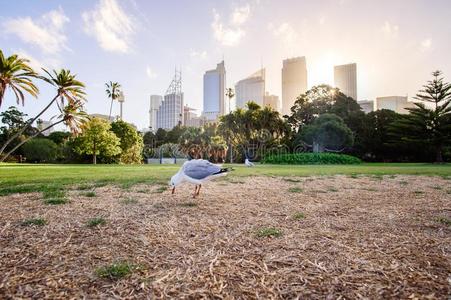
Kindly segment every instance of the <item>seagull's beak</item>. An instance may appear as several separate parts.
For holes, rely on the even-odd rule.
[[[176,193],[175,192],[175,187],[173,187],[172,190],[172,194]]]

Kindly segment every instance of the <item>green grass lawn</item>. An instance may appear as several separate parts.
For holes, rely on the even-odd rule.
[[[158,184],[166,184],[171,176],[179,169],[180,165],[66,165],[0,164],[0,196],[18,192],[28,192],[61,189],[70,185],[93,185],[118,184],[125,188],[139,183]],[[235,169],[230,176],[250,176],[254,175],[265,176],[306,176],[343,174],[352,175],[390,175],[397,174],[451,177],[451,164],[437,165],[432,164],[398,163],[366,163],[359,165],[258,165],[253,168],[247,168],[242,165],[230,165]]]

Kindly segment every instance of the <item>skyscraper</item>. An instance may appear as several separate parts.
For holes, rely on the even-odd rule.
[[[265,69],[261,69],[244,79],[237,82],[235,86],[236,100],[236,108],[244,108],[247,102],[252,101],[263,107],[264,106],[265,86]]]
[[[264,97],[264,106],[266,106],[270,107],[274,110],[276,111],[280,111],[279,97],[276,95],[270,95],[267,91]]]
[[[337,87],[346,95],[352,98],[357,101],[357,67],[355,62],[351,64],[340,65],[334,67],[334,81],[335,87]]]
[[[203,77],[203,115],[206,119],[210,121],[214,121],[218,119],[218,117],[223,115],[229,111],[226,109],[227,105],[225,101],[225,95],[226,75],[224,61],[220,61],[222,62],[217,65],[216,69],[206,71]]]
[[[376,100],[376,110],[386,109],[394,111],[397,113],[402,114],[407,114],[410,112],[405,108],[414,108],[416,107],[414,103],[415,102],[408,101],[408,97],[406,96],[388,96],[384,97],[377,97]]]
[[[184,102],[182,89],[181,72],[176,71],[173,79],[165,94],[164,99],[161,104],[157,112],[157,128],[160,128],[169,130],[178,125],[183,125],[184,123],[183,119],[184,115]]]
[[[305,57],[295,57],[283,61],[282,76],[282,115],[286,115],[291,113],[291,109],[297,97],[301,94],[307,92],[307,74],[306,61]]]
[[[150,130],[154,132],[158,129],[157,124],[157,113],[160,106],[164,98],[160,95],[151,95],[150,98],[150,104],[149,115],[150,119],[149,126]]]

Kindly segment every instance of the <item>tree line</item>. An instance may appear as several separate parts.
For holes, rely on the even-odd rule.
[[[355,100],[343,94],[339,89],[326,85],[315,86],[297,98],[289,115],[283,116],[269,107],[261,107],[250,100],[244,109],[239,108],[222,117],[214,124],[207,124],[200,128],[177,126],[170,130],[159,129],[155,132],[140,133],[128,123],[121,121],[110,122],[112,105],[121,93],[121,86],[115,82],[110,82],[106,85],[108,98],[111,99],[109,121],[89,117],[84,110],[86,100],[85,85],[76,79],[76,75],[65,69],[50,71],[43,69],[44,74],[40,75],[29,66],[27,60],[14,55],[5,57],[0,49],[0,108],[8,89],[16,99],[17,104],[25,102],[25,94],[38,98],[39,90],[34,81],[39,80],[49,84],[55,88],[55,95],[36,116],[29,118],[18,110],[12,107],[0,114],[0,161],[7,159],[11,154],[22,155],[34,161],[95,162],[99,159],[103,163],[138,163],[149,157],[183,154],[192,158],[206,158],[216,162],[232,161],[239,162],[247,158],[259,160],[275,152],[294,152],[298,151],[331,152],[350,154],[368,161],[432,161],[441,162],[451,157],[451,85],[445,81],[440,71],[433,72],[433,78],[423,86],[415,97],[418,101],[413,108],[407,108],[408,114],[401,114],[388,110],[379,110],[365,114]],[[50,126],[37,128],[33,126],[51,106],[56,106],[59,112]],[[69,133],[59,132],[53,133],[48,137],[43,136],[43,132],[60,123],[69,128]],[[45,153],[44,149],[50,149],[46,158],[38,158],[39,154]],[[233,91],[228,90],[228,97]]]

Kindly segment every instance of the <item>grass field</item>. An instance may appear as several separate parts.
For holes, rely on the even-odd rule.
[[[62,188],[67,185],[84,184],[116,184],[127,187],[140,183],[155,183],[160,184],[167,183],[180,166],[176,165],[134,165],[130,166],[122,165],[46,165],[21,164],[2,164],[0,168],[0,195],[4,195],[17,192],[25,192],[40,191],[47,188],[56,189]],[[349,175],[371,175],[375,176],[390,175],[418,175],[451,177],[451,164],[440,165],[408,163],[404,164],[398,163],[368,163],[360,165],[312,165],[298,166],[276,165],[259,165],[254,168],[247,168],[242,165],[230,165],[235,169],[229,176],[301,176],[334,175],[340,174]]]

